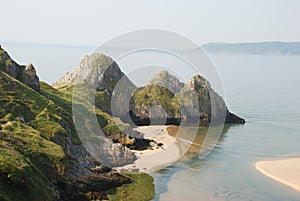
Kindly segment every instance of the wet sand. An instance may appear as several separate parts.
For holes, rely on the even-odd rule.
[[[300,191],[300,158],[298,157],[296,158],[284,159],[280,160],[268,161],[260,161],[256,162],[255,167],[263,174],[271,178],[276,181],[281,183],[294,189]]]

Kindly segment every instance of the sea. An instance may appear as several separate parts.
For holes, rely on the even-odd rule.
[[[196,156],[180,162],[175,163],[159,171],[151,173],[154,179],[156,197],[152,200],[171,201],[250,200],[266,201],[287,200],[300,200],[300,192],[283,185],[263,175],[255,169],[255,162],[260,160],[279,159],[300,156],[300,56],[272,55],[244,55],[208,54],[215,65],[223,84],[224,90],[224,98],[230,111],[246,119],[246,125],[227,126],[215,147],[209,155],[203,159]],[[33,63],[37,70],[41,80],[51,84],[78,65],[83,56],[90,54],[94,51],[94,47],[79,47],[21,44],[5,44],[1,44],[18,63],[23,64]]]

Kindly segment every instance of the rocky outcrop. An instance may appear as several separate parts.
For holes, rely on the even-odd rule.
[[[222,97],[217,94],[211,87],[209,82],[203,77],[199,75],[194,76],[184,87],[177,78],[164,71],[163,71],[154,76],[154,78],[148,83],[152,83],[137,90],[131,100],[130,105],[130,114],[133,121],[136,125],[165,124],[173,124],[177,125],[181,124],[190,125],[199,125],[203,126],[214,125],[225,123],[240,124],[245,123],[245,120],[230,112],[227,107]],[[169,83],[173,83],[176,87],[172,88]],[[171,91],[176,91],[179,92],[175,94]]]
[[[71,72],[69,72],[57,82],[53,84],[54,87],[58,87],[62,85],[69,84],[77,82],[84,82],[96,87],[97,91],[105,91],[111,96],[116,84],[124,75],[124,74],[120,69],[116,62],[109,57],[100,53],[95,53],[89,56],[85,56],[83,60],[80,63],[78,67]]]
[[[135,92],[130,101],[130,110],[129,112],[132,120],[136,125],[140,126],[144,125],[157,124],[161,125],[166,124],[166,125],[173,124],[178,125],[180,122],[180,107],[179,103],[172,92],[168,89],[160,85],[152,84],[153,85],[148,85],[137,90]]]
[[[0,69],[12,77],[20,81],[36,91],[40,92],[40,87],[39,78],[36,73],[36,71],[33,65],[31,64],[30,64],[26,66],[17,64],[14,60],[12,60],[8,53],[3,49],[2,49],[0,45]]]
[[[96,98],[99,98],[95,102],[96,106],[103,111],[112,114],[111,103],[112,95],[114,100],[112,103],[114,108],[119,108],[113,112],[118,114],[114,116],[124,117],[128,119],[127,111],[123,110],[123,103],[127,101],[130,97],[132,91],[136,89],[136,87],[121,70],[116,62],[109,57],[100,53],[95,53],[89,56],[85,56],[84,58],[80,63],[78,67],[71,72],[69,72],[57,82],[52,85],[56,88],[59,88],[63,86],[70,85],[76,83],[86,83],[97,89]],[[101,99],[101,102],[97,101]]]
[[[185,83],[180,82],[180,80],[175,76],[170,74],[168,71],[164,70],[163,70],[153,76],[151,80],[148,83],[148,85],[150,85],[154,84],[162,86],[166,88],[171,91],[171,92],[175,94],[179,92],[183,88],[184,84]]]
[[[150,146],[150,142],[153,140],[144,139],[143,135],[140,133],[134,130],[128,125],[119,125],[114,124],[106,126],[103,130],[107,138],[111,139],[113,142],[118,143],[132,150],[144,150],[149,148]]]
[[[124,122],[134,125],[167,124],[173,124],[178,125],[184,122],[188,124],[197,124],[204,125],[226,123],[245,123],[244,119],[240,118],[229,111],[222,97],[217,94],[211,87],[208,81],[204,78],[198,75],[194,76],[187,84],[182,83],[177,77],[164,70],[156,74],[148,83],[145,87],[138,89],[119,68],[117,63],[107,56],[99,53],[95,53],[90,56],[86,56],[75,70],[67,74],[53,85],[58,88],[58,87],[78,82],[88,83],[97,89],[95,105],[101,110],[121,119]],[[130,139],[122,138],[119,134],[119,140],[115,140],[127,145]]]
[[[136,88],[136,87],[121,70],[116,62],[115,62],[109,57],[100,53],[95,53],[86,57],[80,62],[79,66],[72,71],[68,73],[53,85],[54,87],[58,88],[76,84],[88,84],[88,87],[93,87],[96,89],[95,100],[95,106],[101,110],[121,119],[124,122],[130,122],[129,107],[126,107],[126,102],[128,104],[131,97]],[[132,128],[128,128],[122,132],[116,125],[110,125],[104,129],[108,138],[115,143],[119,143],[127,148],[140,150],[147,148],[149,144],[148,140],[144,139],[142,135],[137,136],[136,132]],[[136,159],[134,155],[131,155],[128,149],[123,150],[126,155],[123,162],[131,163],[132,161]],[[119,160],[123,157],[119,156],[111,156],[109,157],[118,157],[114,160],[120,165],[124,165]],[[116,154],[120,148],[115,145],[112,145],[111,150],[116,150]],[[94,99],[93,95],[89,96],[84,99]],[[118,128],[110,129],[113,127],[117,127]],[[82,94],[86,93],[86,90],[82,93]],[[116,163],[111,165],[116,166]],[[92,89],[90,93],[93,93]],[[93,101],[91,101],[92,105]]]
[[[36,73],[36,71],[33,65],[31,64],[30,64],[25,67],[25,71],[23,73],[23,79],[22,79],[25,84],[33,89],[37,91],[40,91],[40,87],[39,78]]]
[[[200,119],[199,124],[206,126],[210,124],[220,124],[224,123],[243,124],[245,123],[245,120],[231,113],[228,109],[222,97],[217,94],[211,87],[210,83],[203,77],[199,75],[196,75],[187,83],[178,96],[181,101],[182,101],[183,105],[187,110],[190,114],[191,119],[195,121],[200,115]],[[190,97],[192,93],[194,98]],[[194,99],[194,102],[189,100]],[[193,109],[195,111],[189,111]],[[185,119],[185,117],[182,118]]]

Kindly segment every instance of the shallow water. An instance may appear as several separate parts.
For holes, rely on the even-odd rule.
[[[255,169],[254,164],[257,160],[283,157],[300,156],[300,84],[298,77],[300,70],[300,57],[294,56],[262,56],[240,55],[211,55],[217,65],[224,83],[227,97],[226,101],[231,111],[246,118],[247,124],[239,126],[230,126],[227,131],[223,134],[216,147],[209,156],[202,160],[197,157],[184,162],[179,162],[159,172],[153,173],[156,186],[156,200],[256,200],[300,200],[300,193],[274,181],[264,176]]]

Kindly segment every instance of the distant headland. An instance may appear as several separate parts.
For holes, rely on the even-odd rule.
[[[261,55],[300,55],[300,42],[283,42],[278,41],[274,42],[264,42],[242,43],[225,43],[221,42],[217,43],[208,43],[201,46],[203,49],[210,53],[225,54],[240,54]]]

